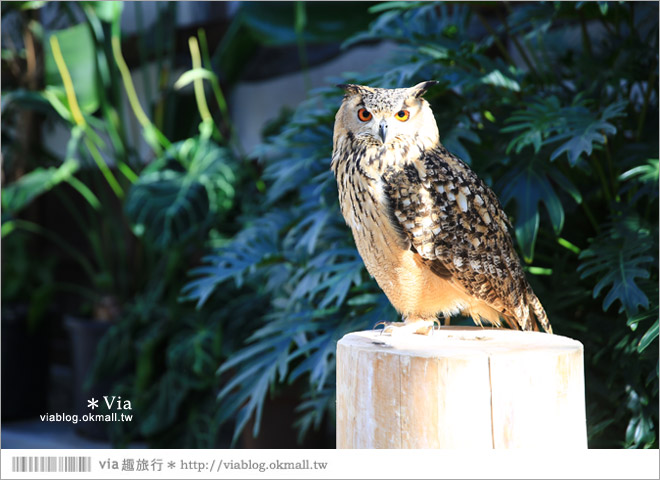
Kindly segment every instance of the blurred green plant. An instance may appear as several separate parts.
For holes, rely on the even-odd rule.
[[[240,172],[231,147],[219,131],[206,103],[203,81],[212,82],[215,99],[222,102],[222,92],[208,60],[202,65],[201,56],[208,56],[203,30],[190,40],[194,71],[204,76],[188,76],[194,84],[200,121],[199,133],[174,143],[162,130],[174,110],[173,106],[138,98],[129,69],[122,55],[120,23],[123,2],[65,2],[57,7],[68,13],[70,21],[59,28],[35,27],[39,10],[48,4],[16,4],[13,8],[34,10],[32,19],[24,29],[40,31],[44,54],[44,83],[30,90],[21,86],[3,91],[3,155],[6,133],[9,162],[2,166],[9,181],[2,190],[3,255],[18,251],[9,248],[29,234],[41,235],[80,265],[84,275],[71,283],[57,282],[57,290],[71,290],[89,300],[90,308],[73,314],[101,313],[114,323],[100,345],[88,384],[103,378],[119,378],[112,389],[132,400],[137,414],[132,424],[113,428],[111,434],[116,445],[125,445],[137,435],[160,447],[213,447],[217,441],[214,369],[225,356],[220,317],[211,306],[200,312],[177,301],[188,269],[194,264],[210,232],[219,241],[231,232],[231,217],[240,181],[250,180]],[[15,148],[19,140],[4,129],[5,120],[36,110],[43,112],[51,122],[56,122],[70,132],[65,158],[36,155],[21,173],[12,169],[24,153]],[[41,195],[53,194],[65,213],[74,220],[78,235],[86,240],[87,251],[55,228],[49,228],[24,215]],[[34,282],[24,271],[36,269],[19,261],[17,257],[7,269],[3,261],[3,278],[20,292]],[[121,92],[125,89],[129,105],[138,124],[128,136]],[[14,61],[21,72],[21,52],[3,51],[3,60]],[[143,136],[153,158],[141,158],[138,134]],[[113,307],[101,312],[94,306],[112,297]],[[43,293],[40,298],[32,298],[31,307],[47,306]],[[162,88],[175,91],[173,77]],[[171,3],[158,8],[171,13]],[[3,3],[3,14],[12,12]]]
[[[350,74],[330,80],[397,88],[433,78],[440,83],[425,96],[434,107],[444,146],[467,161],[495,190],[513,220],[515,236],[533,287],[546,307],[556,332],[580,340],[585,346],[589,442],[591,447],[658,448],[658,62],[658,8],[656,4],[591,2],[478,5],[417,2],[388,2],[369,9],[377,16],[368,30],[345,42],[346,47],[362,41],[392,40],[399,46],[370,73]],[[242,329],[251,333],[245,346],[222,365],[219,372],[227,380],[219,394],[221,421],[236,418],[235,441],[252,417],[256,418],[253,434],[257,436],[264,405],[269,393],[283,388],[304,377],[310,386],[300,401],[298,426],[302,437],[334,412],[335,342],[349,331],[370,328],[378,321],[393,320],[396,314],[364,269],[338,208],[335,182],[329,170],[333,119],[343,94],[334,87],[315,90],[259,149],[267,187],[262,207],[246,216],[234,240],[211,250],[182,292],[201,309],[233,284],[249,302],[268,301],[267,312]]]
[[[80,13],[88,21],[49,33],[41,27],[35,27],[35,18],[24,28],[38,32],[43,48],[43,89],[31,90],[19,87],[3,93],[3,120],[33,110],[43,111],[49,120],[71,130],[64,159],[57,158],[45,148],[35,153],[36,167],[4,186],[2,193],[2,240],[21,230],[39,234],[52,242],[68,257],[76,261],[87,277],[78,284],[59,283],[57,288],[77,291],[84,296],[92,311],[102,298],[113,297],[113,304],[126,301],[134,284],[129,277],[130,265],[126,263],[131,242],[120,216],[116,215],[117,202],[123,198],[125,190],[137,176],[133,171],[137,164],[135,156],[129,156],[123,139],[127,136],[118,120],[117,105],[101,79],[103,73],[115,63],[98,47],[107,41],[101,28],[93,29],[99,14],[118,25],[122,5],[114,1],[102,6],[93,2],[81,2]],[[91,259],[79,251],[80,247],[53,230],[20,216],[39,196],[51,191],[59,200],[63,209],[79,228],[79,234],[86,239],[92,255]],[[23,152],[13,152],[14,143],[10,137],[7,150],[10,166]],[[13,7],[17,9],[41,9],[45,4],[27,3]],[[20,53],[3,50],[3,58],[18,61]],[[118,178],[108,164],[108,157],[122,174]],[[74,198],[61,187],[66,185],[79,195]],[[112,149],[101,137],[113,138]],[[107,188],[98,183],[98,176],[104,179]],[[70,4],[58,7],[68,12]],[[100,119],[95,115],[100,109],[103,113]]]
[[[24,304],[27,308],[26,324],[28,333],[33,334],[39,332],[46,319],[45,315],[54,295],[53,273],[57,262],[54,258],[47,259],[36,269],[33,263],[34,257],[34,248],[29,233],[18,233],[2,240],[2,250],[3,254],[2,273],[4,279],[11,279],[11,282],[5,281],[2,291],[2,309]]]
[[[324,45],[332,47],[366,26],[371,18],[366,8],[374,2],[363,2],[359,5],[339,8],[331,2],[308,2],[302,1],[273,3],[256,1],[241,3],[231,23],[218,48],[213,54],[211,61],[215,71],[222,75],[222,80],[231,84],[239,80],[248,64],[245,60],[254,56],[260,47],[277,48],[297,47],[297,55],[283,65],[269,65],[273,68],[288,68],[301,69],[304,74],[309,66],[307,45]],[[277,72],[267,72],[271,75]]]

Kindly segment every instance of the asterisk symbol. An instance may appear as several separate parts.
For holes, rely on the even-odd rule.
[[[174,461],[170,461],[169,463],[168,461],[168,468],[172,469],[175,468],[175,464],[176,465]]]
[[[99,401],[93,398],[90,400],[88,400],[88,408],[92,408],[92,410],[99,407],[98,402]]]

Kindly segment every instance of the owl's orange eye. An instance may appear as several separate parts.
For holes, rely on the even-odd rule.
[[[366,122],[372,119],[372,114],[367,110],[363,108],[362,108],[358,110],[358,117],[361,121]]]
[[[405,110],[401,110],[395,114],[395,118],[400,121],[404,122],[408,120],[410,115],[409,111]]]

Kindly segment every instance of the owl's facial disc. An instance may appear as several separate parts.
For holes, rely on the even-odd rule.
[[[436,82],[430,81],[421,83],[409,88],[385,89],[356,85],[341,85],[346,93],[337,117],[338,132],[347,131],[358,141],[368,146],[379,148],[401,143],[421,145],[432,145],[438,141],[437,126],[430,107],[421,96]]]
[[[403,102],[391,109],[382,110],[371,113],[365,108],[359,108],[356,117],[358,121],[358,137],[365,137],[374,142],[380,145],[385,145],[396,141],[397,137],[414,136],[415,132],[414,119],[421,113],[419,106],[412,103]]]

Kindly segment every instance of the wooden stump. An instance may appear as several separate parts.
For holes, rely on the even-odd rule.
[[[561,336],[535,332],[463,327],[443,327],[430,335],[384,336],[378,330],[346,334],[337,344],[337,448],[550,448],[587,448],[583,356],[583,347],[580,342]]]

